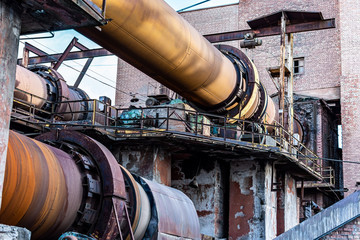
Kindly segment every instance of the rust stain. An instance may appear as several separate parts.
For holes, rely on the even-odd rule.
[[[250,228],[249,223],[253,217],[254,213],[254,200],[253,191],[249,188],[251,188],[253,182],[252,177],[247,177],[243,179],[246,186],[240,186],[239,182],[230,182],[230,197],[229,202],[230,200],[229,213],[229,238],[236,239],[239,237],[246,235],[250,232]],[[243,194],[242,191],[246,188],[245,190],[251,194]]]
[[[159,149],[155,149],[157,150],[154,153],[154,170],[155,178],[158,182],[167,186],[171,186],[171,159],[170,155],[166,152]]]
[[[213,212],[211,211],[204,210],[202,211],[197,211],[197,214],[199,217],[203,217],[207,216],[211,214],[213,214]]]
[[[293,179],[289,179],[288,183],[287,186],[288,184],[287,192],[290,194],[295,195],[294,181]]]

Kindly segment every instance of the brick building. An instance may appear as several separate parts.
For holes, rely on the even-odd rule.
[[[264,0],[258,1],[240,0],[238,4],[185,12],[180,14],[202,34],[220,33],[244,29],[248,29],[247,21],[282,10],[321,12],[325,19],[336,18],[336,28],[332,29],[294,34],[294,60],[295,66],[294,91],[299,101],[295,108],[301,112],[303,122],[309,122],[310,126],[306,129],[308,139],[307,146],[321,157],[326,158],[338,158],[347,161],[359,162],[360,150],[357,146],[357,136],[360,136],[360,129],[356,120],[360,112],[360,107],[358,99],[360,95],[360,71],[356,63],[360,56],[360,26],[360,0],[321,0],[317,1],[311,0],[302,1],[298,0],[286,1]],[[144,106],[148,95],[158,94],[163,89],[161,85],[119,58],[118,65],[117,87],[127,93],[117,92],[115,104],[124,107],[131,105]],[[262,38],[263,44],[253,49],[243,50],[254,62],[260,74],[260,79],[270,94],[277,94],[268,72],[268,68],[279,66],[280,56],[280,36]],[[323,166],[331,166],[336,168],[335,185],[331,190],[341,197],[344,187],[346,196],[356,190],[360,177],[360,166],[352,163],[345,163],[331,162],[324,159]],[[338,200],[333,196],[329,198],[329,189],[322,189],[309,183],[304,197],[315,202],[322,207],[326,207]],[[233,174],[245,170],[247,162],[232,166],[230,170],[216,162],[212,171],[207,173],[215,181],[225,181],[221,178],[216,178],[224,169]],[[223,235],[218,222],[223,216],[217,216],[214,212],[210,220],[200,216],[200,221],[211,221],[213,225],[203,231],[209,235],[214,236]],[[338,149],[336,127],[342,124],[342,151]],[[271,166],[249,166],[254,173],[254,177],[259,169],[265,168],[265,173]],[[240,41],[232,41],[224,43],[240,49]],[[133,96],[141,100],[137,103],[129,102]],[[192,189],[180,189],[188,194],[194,194]],[[214,189],[214,198],[218,197],[218,193],[219,189]],[[285,228],[288,229],[297,223],[292,222]],[[276,235],[275,229],[266,236]],[[299,214],[296,209],[289,213]],[[199,213],[206,215],[207,209]],[[274,210],[275,206],[266,206]],[[177,184],[176,179],[172,184]],[[170,97],[175,96],[170,93]]]
[[[294,34],[294,59],[300,64],[299,69],[294,79],[294,89],[297,94],[324,99],[331,106],[341,103],[341,120],[343,128],[343,160],[356,161],[360,154],[356,144],[356,137],[360,132],[356,119],[359,114],[359,109],[357,97],[359,93],[359,69],[356,64],[359,54],[359,37],[354,33],[359,32],[359,7],[355,7],[359,1],[329,1],[325,0],[317,1],[295,1],[240,1],[238,4],[185,12],[181,15],[202,34],[207,34],[233,31],[241,29],[248,29],[247,21],[282,10],[309,11],[318,11],[322,13],[325,19],[336,18],[336,29],[323,30],[319,31],[300,33]],[[267,91],[272,94],[277,92],[270,78],[266,68],[278,66],[280,57],[279,36],[262,38],[263,44],[255,49],[243,50],[249,55],[256,65],[260,74],[261,81],[265,84]],[[147,95],[151,94],[155,88],[159,88],[159,84],[123,61],[119,59],[117,87],[136,96],[141,100],[136,104],[143,105]],[[358,171],[354,165],[344,163],[345,186],[352,193],[356,186]],[[121,92],[117,92],[116,99],[116,105],[129,106],[131,97]],[[240,48],[239,41],[233,41],[224,43]],[[317,151],[321,156],[322,148],[318,147]],[[341,125],[340,120],[337,124]]]

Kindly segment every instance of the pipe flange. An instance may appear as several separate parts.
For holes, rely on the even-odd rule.
[[[268,103],[268,99],[267,94],[265,88],[261,82],[259,84],[260,99],[260,103],[258,107],[257,106],[257,110],[255,113],[249,120],[252,121],[260,121],[265,116]]]
[[[101,195],[102,199],[101,204],[101,214],[98,216],[92,229],[85,233],[93,236],[99,239],[114,239],[119,233],[116,216],[122,217],[126,199],[125,183],[122,172],[115,158],[109,150],[100,143],[88,136],[75,131],[63,130],[58,130],[49,132],[37,137],[38,140],[56,143],[67,143],[77,148],[80,152],[82,154],[86,156],[91,156],[96,167],[100,177],[102,190]]]
[[[32,66],[28,68],[31,71],[37,74],[46,80],[51,82],[56,88],[57,89],[57,93],[55,97],[55,102],[57,103],[54,108],[54,113],[62,113],[66,111],[66,109],[67,105],[61,102],[68,101],[69,99],[70,93],[69,88],[62,76],[62,75],[57,72],[57,71],[50,67],[41,65],[35,65],[37,66]]]
[[[84,154],[75,146],[69,143],[61,142],[63,143],[56,143],[59,145],[58,148],[70,154],[79,168],[81,173],[83,186],[83,197],[82,204],[78,212],[78,216],[74,223],[72,227],[73,228],[80,232],[84,232],[93,227],[101,209],[99,207],[101,204],[102,198],[101,179],[97,170],[96,165],[91,157]]]

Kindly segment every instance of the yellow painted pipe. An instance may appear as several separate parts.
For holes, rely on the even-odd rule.
[[[70,155],[62,151],[17,133],[10,131],[2,202],[0,213],[0,223],[25,227],[32,232],[32,239],[52,239],[60,234],[71,226],[75,219],[81,203],[83,191],[80,173]]]
[[[175,11],[162,0],[134,0],[130,1],[124,0],[106,0],[106,18],[111,19],[109,23],[99,28],[83,28],[78,31],[142,71],[162,84],[176,92],[200,108],[213,109],[227,102],[237,90],[236,85],[239,80],[233,63],[212,45]],[[229,107],[225,104],[226,111],[236,107],[239,113],[234,117],[244,119],[251,118],[258,109],[259,103],[259,90],[256,84],[246,104],[238,103],[231,103]],[[252,65],[256,81],[259,82],[256,68]],[[103,0],[93,0],[101,8]],[[269,117],[267,123],[272,123]]]
[[[106,0],[106,17],[112,20],[106,25],[101,27],[101,32],[95,28],[79,29],[79,31],[102,46],[147,74],[195,104],[211,107],[223,102],[230,96],[235,87],[237,80],[236,71],[232,63],[212,45],[176,12],[162,0]],[[103,0],[93,0],[98,6],[102,5]]]

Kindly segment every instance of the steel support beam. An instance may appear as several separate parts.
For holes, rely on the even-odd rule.
[[[58,69],[61,65],[63,62],[67,57],[71,50],[76,44],[78,40],[76,37],[74,37],[68,46],[59,59],[54,66],[53,69],[58,70]]]
[[[113,55],[113,54],[105,49],[101,48],[98,49],[86,50],[70,52],[64,60],[64,61],[80,59],[87,58],[97,57],[108,56]],[[27,64],[31,65],[45,63],[51,62],[58,61],[62,54],[51,54],[51,55],[35,57],[30,57],[29,59],[29,63]],[[18,64],[21,64],[22,59],[18,59]]]
[[[204,35],[205,38],[212,43],[231,41],[244,39],[244,36],[248,33],[254,33],[256,38],[263,37],[272,36],[281,34],[281,26],[271,26],[273,27],[268,27],[256,29],[251,29],[235,31],[223,33]],[[335,28],[335,18],[325,20],[309,22],[305,23],[294,24],[290,24],[286,26],[286,34],[294,33],[311,31],[328,29],[331,28]]]
[[[251,29],[222,33],[212,34],[208,35],[204,35],[204,37],[213,43],[231,41],[244,39],[245,34],[250,33],[254,33],[256,37],[264,37],[277,35],[281,34],[281,30],[280,26],[276,26],[272,27],[269,27],[257,29],[255,30]],[[311,31],[327,29],[331,28],[335,28],[335,19],[329,19],[327,20],[310,22],[298,24],[291,24],[286,26],[286,34],[293,33]],[[64,60],[73,60],[86,58],[108,56],[113,54],[105,49],[101,48],[98,49],[86,50],[71,52],[68,55]],[[29,65],[39,64],[44,63],[58,61],[62,54],[52,54],[52,55],[33,57],[29,57]],[[18,64],[21,64],[22,59],[18,59]],[[78,45],[77,43],[76,46],[80,49]]]
[[[1,205],[3,185],[6,161],[8,144],[10,116],[13,102],[13,96],[15,85],[16,62],[18,51],[18,46],[21,26],[20,11],[17,1],[7,0],[0,0],[0,33],[1,31],[0,40],[0,103],[1,107],[0,114],[0,205]]]

